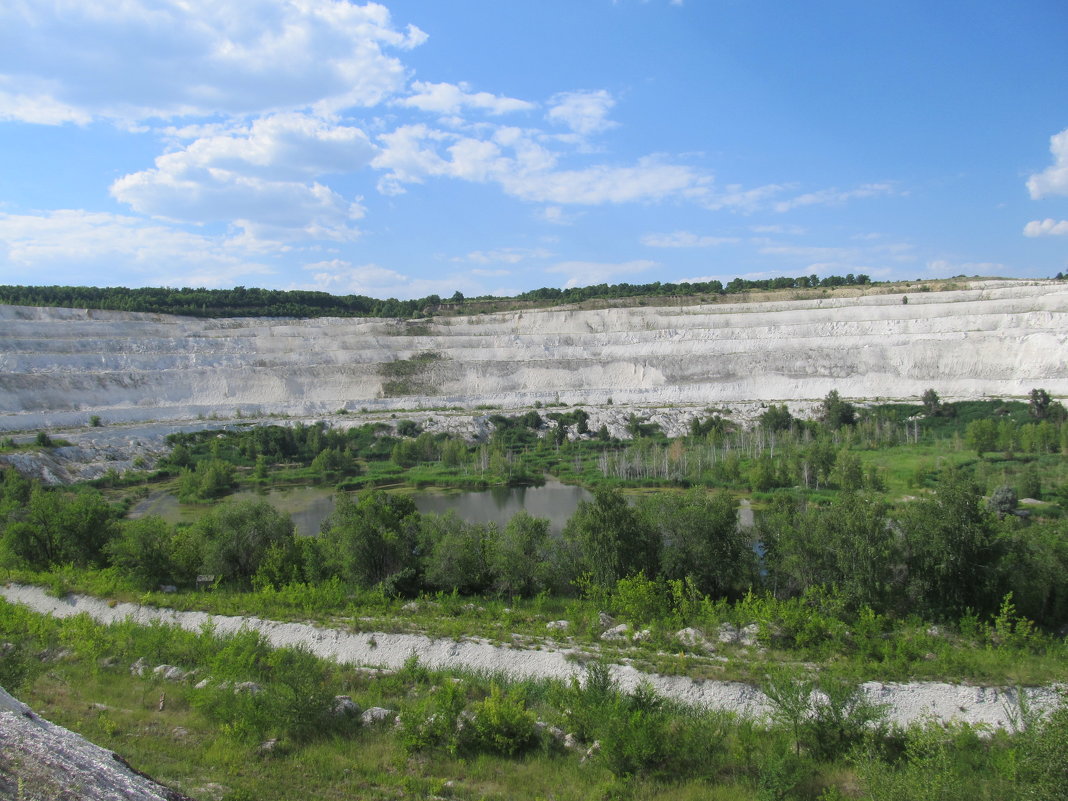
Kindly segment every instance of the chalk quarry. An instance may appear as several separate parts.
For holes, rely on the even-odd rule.
[[[205,319],[107,311],[0,306],[0,431],[86,425],[94,414],[108,424],[276,414],[312,416],[348,411],[489,405],[519,409],[536,401],[601,406],[609,403],[652,407],[814,401],[834,390],[851,399],[914,399],[931,386],[947,399],[1021,396],[1038,386],[1059,397],[1068,393],[1068,284],[1050,281],[986,281],[958,290],[868,296],[682,306],[645,306],[597,310],[551,309],[418,320],[374,319]]]

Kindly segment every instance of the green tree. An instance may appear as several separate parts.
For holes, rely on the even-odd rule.
[[[141,589],[148,590],[155,589],[158,585],[175,581],[175,566],[173,558],[174,534],[172,527],[159,516],[151,515],[141,518],[123,522],[117,536],[109,541],[105,549],[111,564],[123,570]]]
[[[662,575],[668,579],[692,579],[699,591],[714,598],[739,595],[747,589],[755,574],[755,556],[750,538],[738,525],[736,501],[727,492],[710,494],[695,488],[684,494],[659,494],[646,496],[639,504],[639,510],[660,538],[662,547],[661,564]]]
[[[491,585],[497,531],[495,526],[463,521],[454,512],[443,515],[423,515],[421,521],[421,550],[424,554],[423,573],[427,585],[435,589],[469,595],[485,592]]]
[[[492,557],[493,561],[492,570],[495,591],[505,597],[531,597],[549,587],[550,577],[549,552],[552,546],[549,535],[549,520],[536,518],[521,510],[511,518],[501,533]]]
[[[1033,388],[1029,395],[1029,411],[1032,417],[1041,420],[1045,418],[1052,399],[1046,390],[1038,388]]]
[[[27,507],[9,514],[3,535],[5,549],[30,567],[40,569],[70,563],[82,566],[101,565],[104,560],[104,547],[116,531],[115,512],[98,491],[83,489],[73,493],[34,487],[30,494]]]
[[[933,388],[926,389],[921,397],[921,402],[924,408],[925,413],[927,417],[933,417],[938,415],[941,410],[941,403],[938,394]]]
[[[983,615],[996,611],[1002,592],[1002,559],[1006,553],[1006,542],[1001,536],[995,515],[987,509],[980,491],[974,481],[959,471],[951,471],[943,475],[932,496],[909,504],[900,520],[907,548],[908,592],[914,611],[941,619],[956,620],[969,608]]]
[[[847,606],[855,610],[867,605],[877,610],[885,610],[893,604],[896,585],[896,570],[903,557],[894,530],[888,523],[886,503],[874,496],[857,492],[842,492],[829,507],[800,504],[788,499],[779,502],[761,516],[758,531],[765,548],[764,563],[773,588],[779,596],[798,595],[815,586],[834,587]]]
[[[830,429],[835,430],[847,425],[853,425],[856,420],[856,410],[853,405],[841,399],[837,390],[831,390],[823,401],[821,407],[820,418]]]
[[[338,494],[334,512],[323,523],[321,535],[342,577],[365,587],[371,587],[404,571],[410,571],[413,575],[417,566],[416,550],[419,544],[420,517],[411,498],[406,496],[392,495],[377,490],[365,493],[355,502],[346,494]]]
[[[203,541],[205,570],[227,581],[246,587],[250,586],[268,550],[273,546],[284,545],[294,537],[293,521],[264,500],[244,500],[217,506],[196,524]]]
[[[979,419],[969,423],[965,432],[965,440],[968,446],[974,449],[981,458],[983,453],[993,451],[997,447],[998,431],[997,425],[992,419]]]
[[[782,431],[789,430],[794,420],[786,404],[776,405],[772,404],[758,418],[760,426],[769,431]]]
[[[640,572],[652,577],[657,574],[659,563],[659,537],[640,514],[628,504],[621,492],[602,488],[596,491],[593,501],[581,503],[565,527],[564,536],[575,544],[582,557],[584,569],[588,570],[594,583],[602,587],[613,587],[618,579]]]

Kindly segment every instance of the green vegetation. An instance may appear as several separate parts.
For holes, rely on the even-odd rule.
[[[159,625],[94,624],[84,615],[62,620],[46,618],[0,601],[0,642],[6,643],[0,679],[39,713],[122,755],[135,768],[194,796],[213,783],[227,799],[446,797],[503,799],[522,798],[731,799],[749,801],[768,799],[1059,799],[1068,789],[1065,758],[1068,739],[1068,706],[1062,705],[1047,719],[1020,708],[1022,733],[988,732],[962,725],[918,724],[905,730],[888,725],[882,709],[865,700],[849,676],[790,668],[769,669],[760,684],[773,703],[770,721],[744,720],[726,713],[683,707],[657,695],[647,684],[622,692],[604,662],[587,663],[581,681],[521,681],[428,670],[412,657],[400,671],[377,673],[321,661],[303,649],[272,648],[255,632],[223,636],[206,629],[195,633]],[[366,723],[337,702],[343,695],[357,707],[389,709],[383,723]],[[197,677],[169,681],[152,668],[170,664]],[[146,668],[132,674],[129,666],[140,659]]]
[[[405,773],[424,781],[422,792],[447,775],[473,796],[529,795],[534,770],[566,775],[577,796],[786,798],[1057,797],[1063,787],[1063,712],[1019,735],[982,739],[967,729],[891,730],[855,692],[858,681],[924,679],[1020,684],[1063,680],[1068,602],[1062,579],[1068,569],[1068,425],[1054,400],[1037,390],[1024,402],[943,403],[932,390],[916,403],[857,408],[831,392],[819,421],[798,421],[783,407],[770,406],[753,430],[742,430],[716,409],[694,419],[686,436],[670,439],[640,416],[630,419],[628,442],[591,430],[587,411],[552,405],[517,416],[492,414],[489,441],[471,444],[404,420],[339,429],[319,425],[256,426],[172,436],[172,454],[154,477],[206,506],[193,524],[172,526],[155,517],[126,521],[98,488],[43,488],[8,469],[0,474],[0,565],[8,579],[177,608],[396,631],[543,643],[549,622],[568,621],[565,635],[579,652],[629,660],[639,670],[759,683],[775,703],[775,722],[766,726],[677,708],[643,689],[623,694],[594,666],[581,687],[434,676],[414,666],[381,686],[301,654],[248,656],[261,646],[233,645],[256,670],[231,680],[283,683],[261,702],[227,693],[177,690],[176,709],[214,756],[193,748],[184,759],[239,763],[261,739],[278,736],[287,743],[279,757],[257,758],[256,781],[270,782],[272,765],[315,754],[326,765],[340,764],[338,753],[369,752],[363,794],[396,792]],[[391,482],[477,487],[536,481],[548,472],[595,490],[557,536],[541,521],[522,513],[501,527],[418,513],[409,498],[376,489]],[[140,635],[123,630],[124,645],[101,645],[92,660],[41,673],[38,636],[109,641],[86,623],[76,636],[21,617],[0,633],[12,645],[3,661],[3,675],[46,698],[76,698],[72,676],[115,647],[132,661]],[[263,501],[226,501],[230,489],[298,483],[340,487],[336,509],[316,537],[295,537],[291,521]],[[323,720],[319,703],[339,693],[401,710],[402,727],[370,733]],[[717,643],[715,657],[675,637],[686,626],[715,641],[725,625],[749,631],[747,643]],[[600,748],[587,762],[557,744],[536,721],[559,727]],[[120,672],[93,668],[87,691],[128,699]],[[181,659],[158,645],[158,661],[193,666],[231,645],[185,647]],[[638,641],[602,642],[602,611],[644,633]],[[755,529],[737,525],[738,495],[747,495],[756,513]],[[142,732],[143,701],[124,705],[133,717],[117,729]],[[63,712],[95,732],[85,703],[73,702]],[[324,766],[321,781],[354,792],[341,770]],[[215,576],[211,592],[195,591],[197,575]],[[310,709],[294,710],[286,698],[315,699]],[[132,493],[111,480],[110,498]]]
[[[56,286],[10,286],[0,286],[0,303],[6,304],[165,313],[201,317],[300,317],[343,316],[413,318],[448,311],[473,311],[482,303],[498,303],[498,297],[465,298],[460,292],[445,300],[436,295],[410,300],[382,300],[360,295],[335,296],[325,292],[297,290],[270,290],[237,286],[231,289],[88,287]],[[806,288],[829,288],[871,284],[868,275],[785,277],[755,280],[736,278],[724,286],[720,281],[675,284],[669,283],[598,285],[563,289],[543,288],[522,293],[509,300],[529,306],[579,303],[594,299],[608,300],[641,297],[676,299],[680,297],[731,294],[756,290]],[[405,333],[415,336],[423,333],[414,327]]]

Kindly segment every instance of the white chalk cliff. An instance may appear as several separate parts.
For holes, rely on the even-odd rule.
[[[847,398],[914,399],[931,386],[945,398],[1024,396],[1035,386],[1058,396],[1068,395],[1068,286],[1065,282],[982,282],[962,290],[892,294],[787,301],[581,310],[564,308],[410,321],[387,319],[206,319],[108,311],[0,306],[0,430],[85,424],[92,413],[111,421],[188,420],[200,415],[267,414],[315,415],[340,409],[491,404],[513,407],[558,398],[569,403],[718,403],[820,399],[834,388]]]

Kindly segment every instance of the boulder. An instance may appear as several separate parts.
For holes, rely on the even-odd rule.
[[[624,623],[615,626],[607,630],[601,634],[601,639],[608,641],[624,640],[628,637],[630,630],[629,624]]]
[[[387,722],[395,713],[395,711],[381,707],[374,706],[369,708],[362,713],[361,718],[361,723],[366,726],[374,725],[380,723]]]

